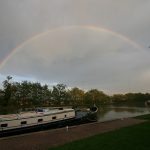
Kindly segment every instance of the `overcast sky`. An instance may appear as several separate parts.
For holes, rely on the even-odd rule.
[[[150,0],[90,0],[0,0],[0,61],[1,65],[0,70],[0,81],[4,80],[7,75],[13,76],[15,81],[26,80],[37,81],[51,85],[59,83],[63,83],[71,87],[75,87],[76,86],[85,89],[97,88],[107,93],[143,92],[150,92],[150,24]],[[15,51],[11,56],[10,54],[15,49]]]

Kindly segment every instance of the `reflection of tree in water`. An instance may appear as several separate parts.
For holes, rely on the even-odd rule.
[[[100,107],[98,112],[98,116],[99,118],[103,117],[110,111],[112,110],[108,107]]]
[[[98,113],[98,118],[104,118],[109,112],[110,114],[114,112],[117,113],[125,113],[123,114],[129,113],[134,114],[139,113],[143,113],[148,112],[146,113],[150,112],[150,109],[143,108],[133,107],[113,107],[109,106],[111,107],[100,107]]]
[[[123,108],[113,108],[113,111],[118,112],[131,112],[132,113],[141,112],[141,110],[139,109],[133,108],[129,108],[125,107]]]

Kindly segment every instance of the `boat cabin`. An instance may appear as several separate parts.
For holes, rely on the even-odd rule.
[[[35,127],[40,125],[53,123],[55,122],[59,122],[75,118],[75,113],[74,109],[68,108],[59,109],[59,108],[50,109],[46,108],[37,108],[36,111],[34,111],[22,112],[18,114],[0,115],[0,132],[6,130],[4,131],[15,129],[17,129],[29,127]]]

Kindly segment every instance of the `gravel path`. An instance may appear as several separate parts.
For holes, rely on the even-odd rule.
[[[124,127],[133,125],[138,124],[144,122],[143,120],[140,120],[132,118],[128,118],[121,120],[117,120],[100,123],[96,122],[97,123],[92,123],[81,125],[69,127],[68,132],[66,128],[55,129],[46,131],[43,131],[32,133],[16,136],[10,137],[0,138],[0,150],[45,150],[51,147],[64,144],[65,143],[76,140],[91,136],[95,135],[96,134],[102,133],[118,129]]]

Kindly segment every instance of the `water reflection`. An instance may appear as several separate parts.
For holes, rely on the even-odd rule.
[[[99,108],[98,117],[98,121],[100,121],[100,122],[112,120],[124,118],[137,116],[141,115],[148,114],[150,113],[150,108],[142,107],[116,107],[111,106],[107,107],[101,107]]]

